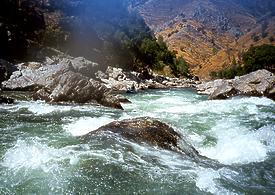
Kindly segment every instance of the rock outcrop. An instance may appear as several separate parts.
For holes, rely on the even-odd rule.
[[[18,66],[18,70],[13,73],[9,80],[3,82],[2,84],[4,89],[8,90],[29,91],[34,91],[33,99],[37,100],[39,99],[49,102],[64,102],[87,103],[98,103],[105,106],[122,109],[119,100],[110,93],[111,91],[99,82],[93,79],[95,70],[97,70],[97,64],[91,62],[82,58],[63,57],[52,60],[52,65],[34,62],[19,64]],[[51,60],[47,59],[48,63]]]
[[[238,95],[251,96],[265,96],[271,99],[275,100],[275,78],[274,74],[266,70],[259,70],[243,76],[242,76],[229,80],[223,80],[221,79],[203,83],[197,86],[197,91],[201,94],[205,94],[209,95],[209,99],[225,99],[234,96]]]

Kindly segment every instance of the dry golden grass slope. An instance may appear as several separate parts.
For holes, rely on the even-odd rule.
[[[193,73],[202,78],[208,79],[210,71],[217,71],[228,67],[234,59],[238,60],[242,52],[246,50],[252,45],[259,45],[264,43],[275,44],[275,19],[272,5],[275,9],[275,1],[265,0],[265,4],[258,0],[244,1],[246,0],[234,0],[230,1],[222,0],[143,0],[136,8],[143,17],[148,25],[154,32],[156,37],[163,36],[170,49],[176,52],[178,56],[182,56],[190,65]]]

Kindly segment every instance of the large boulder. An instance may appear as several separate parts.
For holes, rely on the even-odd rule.
[[[118,99],[109,93],[109,90],[103,85],[99,82],[84,76],[82,74],[78,73],[68,70],[63,70],[56,73],[55,76],[50,84],[39,90],[34,94],[34,99],[40,99],[45,100],[49,102],[63,102],[86,103],[98,103],[104,106],[121,109],[123,109]]]
[[[209,95],[211,94],[220,86],[227,84],[227,81],[222,79],[218,79],[216,80],[211,81],[207,82],[204,82],[196,86],[197,92],[200,94]]]
[[[236,77],[233,81],[233,86],[241,95],[256,96],[264,96],[271,97],[272,99],[272,95],[271,91],[274,90],[275,86],[275,78],[274,74],[268,71],[263,69],[264,70],[259,70],[246,75],[240,77]],[[274,98],[274,92],[273,94],[273,100]]]
[[[198,93],[205,94],[209,95],[209,99],[225,99],[236,95],[253,96],[265,96],[274,100],[275,98],[275,78],[274,74],[268,71],[263,69],[264,70],[259,70],[243,76],[237,77],[233,79],[229,80],[223,80],[221,79],[204,83],[197,86]]]
[[[214,100],[215,99],[226,99],[235,95],[239,92],[233,87],[231,82],[229,81],[224,81],[220,84],[222,85],[217,86],[210,95],[209,98],[210,99]]]
[[[44,65],[40,63],[34,62],[27,62],[29,63],[25,63],[19,64],[17,65],[18,69],[17,71],[13,72],[13,74],[11,75],[9,80],[3,82],[2,85],[3,89],[7,90],[22,91],[35,91],[44,87],[45,86],[49,85],[53,82],[54,76],[57,72],[66,68],[60,65]]]
[[[105,132],[109,131],[119,135],[126,139],[131,140],[138,143],[144,143],[148,144],[152,146],[156,146],[161,148],[174,151],[188,156],[194,158],[200,157],[198,151],[193,147],[185,142],[181,137],[179,133],[178,133],[171,127],[166,124],[159,121],[151,118],[143,117],[144,118],[129,119],[118,121],[112,122],[104,126],[103,126],[96,130],[91,132],[83,137],[82,139],[91,139],[93,135],[101,132]]]
[[[90,62],[79,58],[75,59],[67,58],[59,59],[57,64],[46,65],[41,63],[26,63],[18,65],[18,71],[15,71],[8,81],[3,82],[3,88],[7,90],[30,91],[34,91],[33,99],[38,100],[44,100],[48,102],[64,102],[87,103],[98,103],[105,106],[122,109],[119,100],[110,94],[110,90],[108,89],[102,84],[91,77],[87,77],[83,72],[90,74],[88,70],[92,70]],[[79,64],[83,62],[83,67]]]

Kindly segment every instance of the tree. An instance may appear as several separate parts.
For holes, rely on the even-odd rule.
[[[2,0],[0,3],[0,40],[1,46],[0,44],[1,50],[6,52],[1,52],[0,57],[10,60],[14,60],[14,58],[24,58],[25,56],[28,45],[28,39],[32,40],[36,40],[40,37],[41,33],[45,27],[45,23],[43,14],[40,9],[40,4],[35,1],[26,0],[22,1],[18,1]]]
[[[271,45],[263,44],[265,45],[251,47],[248,51],[243,54],[242,59],[244,64],[244,68],[246,73],[258,70],[259,69],[266,69],[274,72],[275,60],[275,46]]]
[[[275,46],[271,45],[263,44],[265,45],[258,46],[254,46],[250,47],[248,51],[242,54],[242,65],[239,64],[239,65],[235,63],[234,59],[233,59],[231,68],[225,69],[218,72],[211,72],[210,75],[213,78],[225,78],[230,79],[236,77],[234,76],[239,76],[261,69],[266,69],[274,73],[275,69]]]
[[[189,66],[187,62],[181,57],[179,58],[174,58],[174,62],[172,68],[174,74],[178,76],[183,75],[181,76],[189,77],[190,75]]]

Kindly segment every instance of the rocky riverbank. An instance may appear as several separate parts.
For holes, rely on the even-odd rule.
[[[209,95],[209,99],[213,100],[216,99],[226,99],[235,96],[239,95],[244,96],[255,96],[259,97],[264,96],[269,98],[275,101],[275,78],[274,74],[266,70],[259,70],[249,74],[231,79],[230,80],[220,79],[208,82],[205,82],[201,84],[197,85],[197,90],[199,94],[204,94]]]
[[[123,93],[130,92],[131,90],[136,92],[141,91],[148,89],[155,89],[178,88],[197,88],[195,87],[202,82],[196,81],[192,79],[180,78],[173,78],[161,76],[156,74],[149,70],[146,70],[142,72],[126,71],[120,68],[108,67],[105,73],[101,72],[97,72],[96,76],[104,85],[114,93]]]
[[[255,96],[265,96],[274,100],[275,88],[274,89],[275,77],[271,72],[264,70],[260,70],[234,79],[228,80],[221,79],[207,82],[201,82],[196,79],[178,78],[171,78],[158,75],[149,70],[145,70],[141,72],[127,71],[120,68],[108,67],[107,70],[100,70],[100,66],[82,57],[75,58],[68,56],[60,55],[62,56],[46,57],[44,62],[27,62],[14,65],[3,60],[0,61],[0,68],[1,72],[0,76],[1,86],[1,90],[14,91],[30,91],[32,100],[43,100],[50,103],[93,103],[114,108],[123,109],[120,102],[130,102],[120,94],[127,93],[136,93],[148,89],[185,88],[193,88],[197,90],[199,94],[205,94],[209,95],[209,99],[225,99],[236,95]]]
[[[32,91],[32,99],[37,100],[43,100],[47,102],[54,103],[72,102],[73,103],[97,103],[109,107],[122,109],[118,98],[112,95],[110,90],[104,86],[101,82],[97,81],[92,73],[98,70],[98,64],[89,61],[82,57],[76,58],[66,56],[52,58],[48,58],[43,62],[30,62],[13,65],[11,65],[17,69],[10,76],[8,80],[3,81],[1,86],[3,90],[14,91]]]
[[[62,56],[50,57],[52,58],[46,57],[44,62],[29,62],[17,64],[15,65],[5,61],[4,60],[0,61],[1,73],[1,89],[9,91],[30,91],[32,100],[43,100],[50,103],[62,103],[66,102],[79,103],[95,103],[109,107],[122,109],[120,102],[128,102],[128,100],[119,94],[129,92],[134,93],[148,89],[162,89],[176,87],[187,88],[194,87],[201,82],[188,79],[172,78],[160,76],[153,73],[149,70],[145,70],[140,73],[132,71],[125,71],[120,68],[108,67],[107,70],[100,70],[100,66],[82,57],[75,58],[68,56],[60,55]]]

